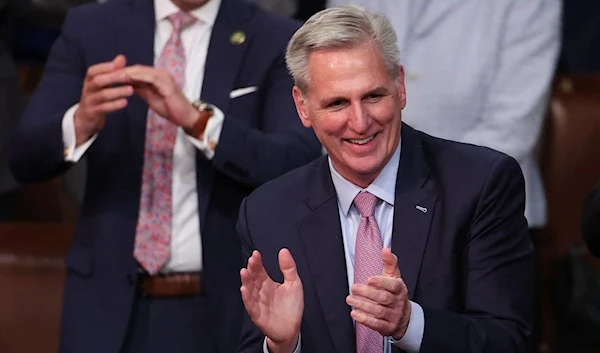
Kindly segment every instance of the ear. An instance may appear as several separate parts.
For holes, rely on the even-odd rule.
[[[406,99],[405,78],[405,74],[404,69],[402,65],[400,65],[399,68],[399,75],[396,84],[397,87],[400,104],[403,110],[406,105]]]
[[[305,96],[299,87],[294,86],[292,90],[292,94],[297,111],[298,114],[303,125],[307,128],[313,127],[309,118],[308,113],[307,105]]]

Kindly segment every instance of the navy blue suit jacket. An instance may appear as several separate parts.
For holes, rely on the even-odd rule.
[[[283,62],[286,43],[300,24],[270,14],[245,1],[223,0],[210,40],[201,99],[219,107],[226,114],[222,133],[212,162],[197,152],[197,179],[203,254],[203,286],[212,311],[214,334],[221,352],[235,351],[243,309],[239,293],[240,243],[235,227],[241,201],[257,186],[286,172],[309,162],[320,155],[320,146],[312,131],[301,126],[291,95],[292,81]],[[140,195],[147,105],[139,96],[132,96],[126,109],[109,115],[104,128],[86,153],[88,165],[85,195],[73,243],[66,260],[67,268],[61,334],[61,352],[82,352],[95,353],[118,352],[123,341],[132,308],[138,266],[132,255]],[[43,79],[13,137],[10,162],[15,176],[22,182],[34,182],[52,178],[71,166],[64,161],[61,122],[65,111],[80,99],[83,80],[89,65],[112,60],[117,54],[125,54],[128,64],[153,65],[153,53],[155,20],[153,0],[121,0],[77,8],[68,15],[61,35],[52,50]],[[230,100],[231,90],[257,85],[257,92]],[[231,44],[230,37],[236,31],[245,31],[246,41],[240,45]]]
[[[529,352],[533,302],[533,252],[524,215],[524,180],[518,164],[513,158],[486,148],[446,141],[419,132],[403,124],[401,160],[397,176],[392,242],[392,251],[397,255],[402,276],[408,288],[410,298],[424,308],[425,327],[421,353]],[[326,156],[315,161],[259,188],[242,203],[238,227],[246,259],[254,248],[261,252],[267,272],[275,281],[283,282],[277,261],[277,252],[284,247],[289,249],[294,257],[304,288],[305,307],[301,329],[303,353],[342,353],[355,352],[354,328],[345,299],[349,292],[337,199]],[[263,337],[246,315],[239,352],[260,353]],[[417,204],[427,209],[426,213],[416,208]]]

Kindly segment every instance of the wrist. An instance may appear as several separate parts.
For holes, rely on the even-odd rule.
[[[183,124],[180,126],[186,131],[191,130],[200,118],[200,113],[191,103],[186,114],[186,118],[183,120]]]
[[[189,135],[193,137],[201,140],[207,125],[209,119],[214,113],[213,109],[206,103],[199,101],[194,101],[190,106],[191,110],[188,114],[188,119],[186,119],[186,123],[182,126],[185,132]]]
[[[276,342],[271,339],[267,337],[267,346],[270,353],[293,353],[298,345],[299,338],[299,334],[296,334],[293,340],[289,340],[278,342]]]
[[[410,300],[409,302],[407,299],[402,322],[397,332],[390,336],[396,341],[402,339],[406,334],[410,321],[411,314],[412,310],[412,306],[410,304]]]
[[[77,109],[74,114],[73,122],[74,124],[76,143],[77,146],[87,141],[100,131],[103,125],[100,122],[92,123],[87,119],[81,117],[79,109]]]

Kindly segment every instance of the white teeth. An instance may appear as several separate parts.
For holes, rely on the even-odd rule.
[[[363,145],[371,141],[375,136],[376,135],[374,135],[365,139],[359,140],[355,140],[349,139],[348,141],[354,144]]]

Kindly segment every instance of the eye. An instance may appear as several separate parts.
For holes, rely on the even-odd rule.
[[[372,93],[368,95],[367,95],[365,99],[366,101],[371,102],[375,102],[379,101],[382,97],[384,95],[377,93]]]
[[[328,107],[333,108],[341,107],[342,106],[344,102],[340,99],[337,99],[328,104]]]

